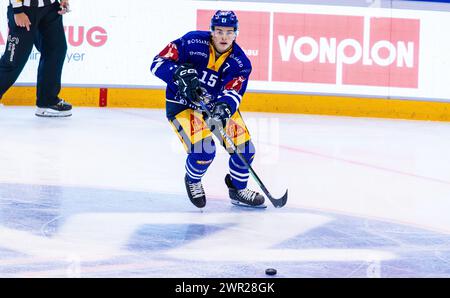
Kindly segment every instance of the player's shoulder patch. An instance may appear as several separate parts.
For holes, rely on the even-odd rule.
[[[177,47],[175,43],[171,42],[160,52],[158,56],[165,59],[176,61],[178,61],[179,55],[179,53]]]

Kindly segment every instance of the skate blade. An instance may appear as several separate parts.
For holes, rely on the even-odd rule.
[[[259,209],[263,209],[267,208],[267,205],[264,204],[258,205],[255,206],[243,203],[236,200],[231,200],[231,203],[236,206],[248,208]]]
[[[72,112],[71,110],[65,111],[57,111],[45,108],[37,108],[35,115],[39,117],[53,118],[62,117],[68,117],[72,116]]]

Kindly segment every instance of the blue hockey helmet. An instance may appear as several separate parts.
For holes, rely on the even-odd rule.
[[[232,11],[228,11],[218,10],[216,12],[211,19],[211,23],[210,27],[212,31],[214,30],[215,26],[232,27],[233,27],[235,31],[238,31],[238,20],[236,14]]]

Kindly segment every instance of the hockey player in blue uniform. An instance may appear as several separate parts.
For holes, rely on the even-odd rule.
[[[246,89],[252,68],[249,59],[235,41],[238,34],[238,20],[234,12],[218,10],[211,19],[210,31],[193,31],[170,43],[155,57],[151,67],[152,73],[167,83],[166,96],[166,110],[167,118],[183,144],[188,154],[185,167],[186,171],[185,180],[186,190],[191,201],[197,208],[203,208],[207,202],[201,180],[215,157],[216,147],[211,132],[218,126],[222,126],[250,165],[253,160],[255,149],[248,131],[239,111],[239,106]],[[229,189],[229,196],[233,204],[254,207],[265,208],[264,197],[260,194],[247,188],[249,172],[237,155],[231,152],[229,162],[229,173],[225,178],[225,182]],[[209,118],[201,111],[199,100],[205,100],[213,116]],[[227,147],[223,140],[221,145]]]

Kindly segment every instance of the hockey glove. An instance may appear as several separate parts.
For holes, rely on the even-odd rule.
[[[231,109],[229,105],[225,103],[221,102],[216,104],[211,114],[211,118],[208,118],[206,121],[212,132],[215,128],[220,127],[224,128],[231,117]]]
[[[201,94],[200,83],[198,78],[196,69],[190,64],[186,63],[178,67],[174,74],[173,78],[175,83],[178,87],[178,93],[183,97],[195,103],[197,101],[197,97]]]

